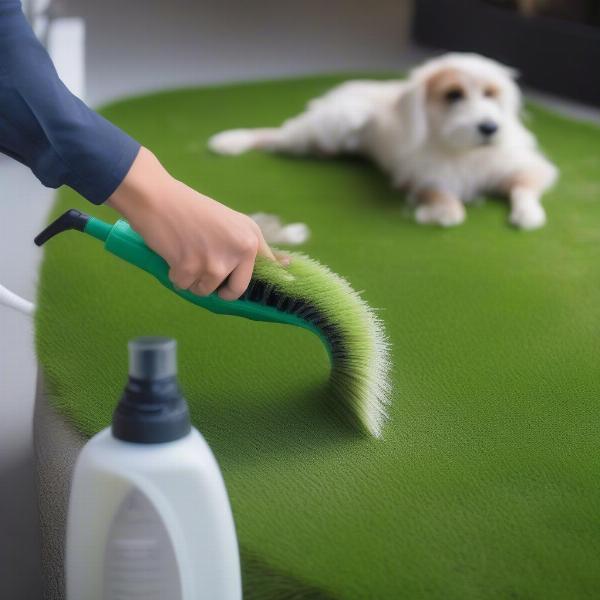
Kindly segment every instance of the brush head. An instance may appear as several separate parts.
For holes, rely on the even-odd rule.
[[[332,366],[330,379],[336,410],[356,427],[376,437],[381,436],[391,395],[389,345],[382,321],[346,280],[315,260],[297,252],[285,252],[293,259],[287,268],[262,258],[257,259],[252,280],[247,290],[239,300],[274,308],[283,315],[296,318],[302,321],[306,327],[319,335],[329,350]]]

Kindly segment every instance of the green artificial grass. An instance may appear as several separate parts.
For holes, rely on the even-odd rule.
[[[393,346],[394,393],[383,441],[357,435],[319,409],[327,402],[328,357],[317,336],[301,329],[213,315],[178,299],[146,275],[104,252],[99,242],[73,232],[47,244],[41,275],[36,329],[38,352],[56,408],[87,436],[107,426],[125,380],[127,339],[140,335],[170,335],[179,340],[180,376],[195,423],[215,451],[228,486],[242,550],[246,598],[253,600],[314,599],[573,599],[598,597],[600,586],[600,368],[600,130],[529,106],[529,124],[562,172],[558,185],[545,197],[550,223],[540,231],[525,234],[506,226],[506,204],[496,200],[468,207],[468,221],[458,228],[443,230],[415,225],[400,196],[376,169],[359,160],[294,159],[257,153],[231,158],[212,156],[205,147],[209,135],[229,127],[275,125],[342,77],[315,78],[168,92],[113,104],[104,113],[153,150],[176,177],[240,210],[274,212],[286,220],[308,222],[314,235],[303,250],[347,278],[372,306],[379,307]],[[110,209],[91,207],[69,190],[60,193],[52,215],[73,206],[110,220],[117,217]]]

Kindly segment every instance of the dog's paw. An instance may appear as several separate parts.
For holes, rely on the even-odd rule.
[[[249,129],[238,129],[221,132],[211,137],[208,142],[208,146],[210,150],[216,153],[224,155],[238,155],[248,151],[254,148],[256,139],[256,133]]]
[[[546,214],[544,208],[537,202],[533,203],[526,203],[515,206],[511,211],[509,218],[509,222],[514,226],[524,230],[532,230],[537,229],[545,225],[546,221]]]
[[[464,205],[458,201],[454,203],[423,203],[416,208],[415,215],[416,222],[420,224],[432,224],[447,227],[455,226],[463,223],[466,217],[466,211]]]

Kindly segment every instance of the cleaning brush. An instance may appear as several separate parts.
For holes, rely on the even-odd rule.
[[[288,324],[309,330],[318,335],[328,351],[331,363],[330,382],[337,412],[357,428],[376,437],[380,437],[391,393],[389,378],[389,345],[381,320],[346,280],[315,260],[296,252],[287,252],[291,259],[290,265],[285,267],[261,257],[257,258],[251,282],[243,295],[236,301],[224,301],[216,293],[206,296],[198,296],[187,290],[176,289],[168,278],[169,266],[163,259],[146,246],[142,238],[122,219],[113,225],[71,209],[58,218],[34,239],[39,247],[56,234],[72,229],[84,232],[104,242],[105,249],[152,274],[166,287],[184,299],[215,313],[241,316],[254,320]]]

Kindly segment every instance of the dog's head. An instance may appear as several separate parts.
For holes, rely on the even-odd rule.
[[[480,146],[498,143],[518,120],[521,106],[521,94],[514,80],[515,72],[497,62],[475,54],[450,53],[430,61],[412,71],[408,84],[399,101],[398,108],[407,136],[406,142],[415,147],[429,140],[449,150],[464,150]]]

